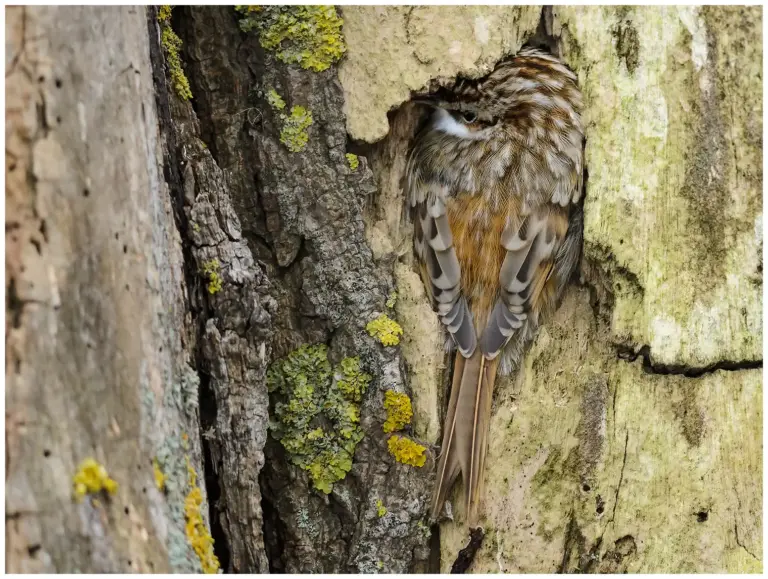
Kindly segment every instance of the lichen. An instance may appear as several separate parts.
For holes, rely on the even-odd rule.
[[[165,5],[159,8],[157,17],[161,28],[161,43],[165,51],[173,88],[180,99],[185,100],[189,100],[192,96],[191,89],[181,63],[180,52],[183,42],[173,30],[170,22],[172,6]]]
[[[197,475],[187,456],[187,466],[190,490],[184,504],[186,523],[185,529],[188,541],[199,558],[204,573],[215,574],[219,569],[219,562],[213,550],[214,541],[209,532],[202,517],[201,508],[203,501],[201,488],[197,485]]]
[[[220,265],[218,259],[214,259],[203,263],[203,267],[202,271],[209,281],[207,288],[208,292],[212,295],[215,294],[222,289],[222,279],[220,273]]]
[[[267,91],[266,98],[269,105],[273,108],[279,110],[283,110],[286,106],[285,102],[282,98],[277,92],[274,88]]]
[[[165,22],[170,20],[173,6],[169,5],[162,5],[158,7],[157,19],[160,23]]]
[[[417,467],[422,467],[426,461],[426,447],[415,442],[406,437],[401,437],[393,434],[388,440],[388,448],[393,457],[399,462]]]
[[[347,153],[345,156],[348,162],[348,164],[351,170],[354,171],[358,168],[359,164],[359,160],[357,155],[351,153]]]
[[[153,469],[155,481],[156,486],[161,492],[165,490],[165,486],[167,477],[163,472],[156,456],[153,460]]]
[[[411,401],[408,395],[390,390],[386,390],[385,395],[384,406],[387,413],[387,418],[383,425],[383,429],[385,433],[390,433],[401,429],[410,423],[413,416]]]
[[[366,329],[370,335],[378,340],[385,346],[391,346],[398,345],[400,341],[399,336],[403,335],[403,330],[399,324],[391,319],[385,314],[382,314],[375,319],[371,321],[366,325]]]
[[[299,348],[270,367],[267,376],[268,390],[275,396],[274,419],[270,423],[271,432],[287,451],[291,462],[309,473],[315,488],[327,494],[331,492],[334,483],[344,478],[351,468],[355,447],[364,435],[359,425],[359,405],[372,377],[361,371],[359,358],[347,357],[333,370],[328,359],[326,345],[312,345]]]
[[[380,518],[384,517],[387,513],[388,511],[386,507],[384,505],[382,500],[380,499],[376,499],[377,516]]]
[[[389,295],[385,303],[386,307],[390,309],[394,308],[397,302],[398,297],[398,293],[396,291],[392,291]]]
[[[83,460],[73,478],[74,494],[75,498],[79,503],[86,494],[93,494],[105,491],[112,496],[117,491],[118,485],[109,475],[105,467],[92,458],[88,458]]]
[[[170,435],[163,439],[157,449],[156,458],[158,467],[164,475],[164,493],[166,498],[164,505],[167,510],[169,523],[166,545],[168,551],[171,570],[178,573],[200,573],[202,569],[199,558],[192,548],[187,537],[186,528],[185,502],[190,489],[188,487],[188,459],[184,451],[184,443],[180,435]]]
[[[341,31],[343,21],[332,6],[236,6],[236,10],[241,13],[240,26],[243,31],[257,30],[261,47],[274,51],[278,59],[288,64],[297,64],[303,68],[318,72],[328,69],[332,64],[340,59],[347,49]]]
[[[308,141],[309,136],[307,130],[313,123],[312,115],[310,111],[301,106],[293,106],[289,115],[281,114],[280,118],[282,122],[282,126],[280,134],[280,141],[292,152],[299,152],[304,149]]]

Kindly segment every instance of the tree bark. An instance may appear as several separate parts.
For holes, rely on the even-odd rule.
[[[6,114],[6,551],[9,571],[88,572],[324,572],[393,573],[462,570],[477,572],[759,572],[762,568],[760,497],[762,400],[761,13],[758,8],[499,7],[340,7],[346,54],[324,71],[306,70],[265,45],[258,31],[241,31],[242,14],[231,7],[176,7],[171,16],[154,8],[11,8],[7,9]],[[480,77],[530,39],[547,44],[577,72],[585,99],[587,183],[582,267],[553,319],[542,327],[517,374],[496,383],[482,532],[470,537],[457,500],[454,521],[431,526],[427,516],[451,367],[442,331],[413,264],[401,183],[408,146],[423,112],[408,100],[462,76]],[[359,402],[347,407],[361,433],[350,468],[325,490],[280,437],[286,401],[274,373],[304,345],[325,345],[333,377],[300,376],[324,403],[308,427],[332,434],[333,397],[350,359],[371,378]],[[393,433],[427,447],[424,466],[404,465],[391,453],[385,400],[387,391],[408,395],[414,416]],[[73,497],[73,478],[87,457],[105,467],[118,490]],[[366,329],[382,313],[404,329],[399,345],[385,345]],[[169,33],[179,35],[181,70],[169,51]],[[179,71],[188,79],[191,100],[176,88]],[[313,121],[295,134],[287,129],[307,114]]]

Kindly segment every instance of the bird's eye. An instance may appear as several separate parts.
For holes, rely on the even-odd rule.
[[[465,122],[470,123],[474,123],[477,119],[477,114],[474,112],[470,111],[466,111],[462,113],[462,116]]]

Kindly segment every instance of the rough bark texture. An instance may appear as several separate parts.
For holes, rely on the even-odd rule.
[[[190,490],[186,457],[196,473],[203,475],[197,407],[197,380],[189,353],[190,332],[182,253],[168,190],[162,179],[155,101],[145,10],[141,8],[27,8],[7,8],[6,115],[6,570],[13,572],[139,572],[200,571],[200,564],[185,535],[184,500]],[[94,457],[119,485],[116,495],[73,500],[72,478],[82,460]],[[167,477],[164,493],[157,488],[153,474],[153,458]]]
[[[257,32],[242,33],[233,7],[184,7],[161,25],[153,8],[12,8],[7,10],[6,237],[6,551],[9,571],[199,571],[202,566],[185,533],[184,502],[192,490],[186,459],[198,478],[222,568],[234,572],[406,572],[458,568],[476,572],[701,572],[761,571],[761,337],[761,11],[757,8],[344,7],[347,52],[340,64],[318,73],[285,64],[261,47]],[[587,105],[587,179],[583,270],[553,319],[542,328],[518,374],[497,384],[488,458],[484,531],[470,540],[460,509],[431,536],[426,517],[437,448],[431,445],[425,467],[402,465],[388,453],[383,402],[386,389],[410,394],[415,414],[408,433],[427,446],[438,442],[450,375],[443,334],[412,265],[411,232],[402,225],[404,156],[422,113],[408,98],[461,75],[479,77],[534,35],[555,45],[578,74]],[[362,431],[351,471],[326,495],[267,430],[276,410],[265,380],[269,366],[304,344],[327,344],[332,364],[353,356],[373,378],[359,407]],[[83,459],[93,456],[120,485],[115,495],[72,500],[72,477]],[[170,25],[184,42],[181,56],[194,98],[186,102],[175,93],[160,35]],[[292,153],[279,137],[292,106],[306,107],[313,117],[305,147]],[[366,324],[385,311],[405,329],[400,346],[384,347],[365,332]],[[153,478],[153,458],[168,478],[161,493]],[[354,170],[344,156],[351,149],[361,157]],[[275,108],[272,90],[286,102],[285,110]]]
[[[227,193],[242,224],[242,233],[271,281],[269,292],[276,302],[272,337],[264,358],[270,362],[306,343],[329,343],[331,360],[354,355],[375,379],[362,404],[361,423],[367,435],[357,448],[353,469],[327,496],[313,488],[306,473],[288,463],[279,443],[267,445],[269,460],[261,478],[270,519],[267,525],[267,544],[272,570],[292,572],[386,571],[405,572],[413,567],[415,559],[426,559],[425,536],[418,523],[423,519],[423,498],[428,491],[428,471],[396,464],[386,451],[386,439],[381,430],[383,390],[405,388],[398,351],[384,348],[365,333],[364,325],[382,311],[392,283],[372,259],[365,241],[362,214],[365,198],[376,190],[364,159],[355,172],[347,165],[342,91],[333,68],[320,74],[285,65],[260,48],[257,36],[239,31],[236,13],[230,7],[185,9],[178,20],[189,54],[190,78],[204,138],[227,181]],[[314,120],[305,149],[292,154],[280,141],[279,115],[267,104],[266,95],[273,88],[290,106],[299,105],[310,110]],[[376,500],[386,504],[390,514],[382,519],[376,515]],[[259,570],[247,561],[234,568],[243,571]],[[235,473],[243,467],[231,465]],[[237,507],[226,504],[226,512]]]

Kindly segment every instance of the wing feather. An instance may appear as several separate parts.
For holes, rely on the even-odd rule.
[[[550,205],[541,207],[527,216],[517,228],[510,220],[502,233],[501,242],[506,252],[499,275],[500,292],[481,338],[481,348],[486,357],[493,359],[499,354],[512,336],[525,322],[531,305],[549,277],[554,259],[562,242],[567,228],[568,211]],[[562,227],[563,219],[566,227]]]
[[[436,184],[429,185],[417,179],[410,179],[408,184],[414,224],[414,246],[417,255],[424,266],[425,282],[429,289],[433,304],[460,352],[467,357],[471,356],[478,344],[472,315],[461,292],[461,270],[454,246],[454,242],[446,207],[448,189]]]

